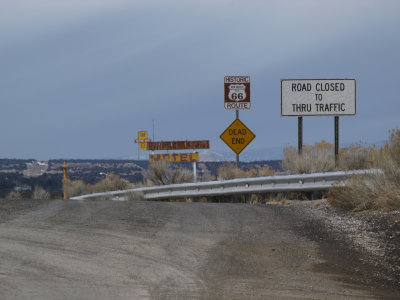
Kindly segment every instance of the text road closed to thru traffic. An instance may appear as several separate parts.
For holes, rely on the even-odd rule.
[[[314,116],[323,115],[327,116],[356,115],[356,83],[355,79],[281,79],[281,116]]]

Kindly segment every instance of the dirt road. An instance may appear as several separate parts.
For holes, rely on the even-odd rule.
[[[337,251],[338,255],[324,255],[325,248],[302,233],[302,224],[285,211],[285,207],[274,205],[262,205],[197,203],[82,201],[53,201],[31,202],[15,200],[3,200],[0,205],[0,299],[395,299],[400,290],[383,288],[377,284],[363,283],[364,279],[352,271],[357,265],[347,266],[346,259],[340,264],[342,252]],[[332,241],[332,249],[337,246]]]

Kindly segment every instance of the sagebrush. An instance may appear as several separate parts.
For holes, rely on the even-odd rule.
[[[34,190],[32,194],[32,198],[35,199],[42,200],[46,200],[50,199],[50,193],[40,186],[35,186]]]
[[[147,184],[151,186],[154,185],[164,185],[181,183],[190,182],[194,182],[193,172],[190,170],[181,168],[173,169],[170,162],[165,160],[156,161],[149,164],[149,168],[143,172],[143,175]]]
[[[334,147],[332,143],[323,140],[312,145],[303,145],[302,151],[301,155],[298,154],[298,150],[296,147],[292,146],[285,147],[283,151],[284,157],[282,164],[282,168],[286,171],[292,174],[312,173],[317,172],[323,172],[334,171],[335,169]]]
[[[275,174],[275,173],[268,165],[264,166],[258,166],[254,168],[248,170],[244,170],[239,168],[237,168],[236,164],[232,162],[229,162],[225,163],[217,169],[218,179],[219,180],[226,180],[238,178],[260,177],[261,176],[271,176]]]
[[[344,183],[340,182],[328,192],[328,201],[332,206],[349,211],[378,210],[400,210],[400,130],[391,130],[388,142],[384,146],[372,155],[370,165],[376,169],[364,176],[354,176]]]
[[[377,150],[375,146],[365,147],[359,143],[347,147],[341,148],[339,152],[337,166],[335,164],[334,145],[331,143],[323,140],[312,145],[303,144],[302,152],[299,156],[297,147],[291,146],[285,147],[283,151],[284,155],[284,158],[282,162],[282,168],[290,174],[296,174],[320,172],[329,172],[337,170],[349,170],[366,169],[372,166],[374,157],[377,155]]]
[[[17,191],[13,191],[9,192],[6,196],[6,199],[22,199],[23,197],[21,193]]]
[[[131,189],[134,185],[128,181],[122,178],[118,175],[112,172],[107,174],[105,178],[96,183],[92,185],[90,184],[86,184],[81,180],[77,180],[63,179],[63,190],[65,193],[67,199],[74,196],[99,192],[105,192],[110,191]]]

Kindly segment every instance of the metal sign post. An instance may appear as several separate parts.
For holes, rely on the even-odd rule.
[[[237,152],[236,157],[236,168],[239,168],[239,155]],[[236,119],[239,119],[239,110],[236,110]]]
[[[303,119],[300,115],[298,118],[298,154],[300,155],[302,154],[303,138]]]
[[[335,146],[334,144],[335,152],[335,167],[339,166],[338,165],[339,153],[339,116],[335,116],[334,119],[334,136]]]
[[[193,168],[193,172],[194,182],[197,182],[197,163],[198,162],[194,161],[192,163]],[[195,151],[192,152],[195,153]]]
[[[238,120],[240,123],[239,116],[239,109],[250,109],[251,105],[250,100],[250,76],[224,76],[224,109],[236,109],[236,116],[235,120]],[[241,150],[238,152],[234,150],[228,141],[224,140],[236,153],[236,167],[239,168],[239,154]],[[222,136],[221,134],[221,139],[223,139]]]

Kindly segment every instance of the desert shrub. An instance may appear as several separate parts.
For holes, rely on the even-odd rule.
[[[158,161],[150,163],[148,169],[143,172],[143,176],[145,179],[148,185],[165,185],[170,183],[169,178],[169,174],[170,162],[169,162],[165,160],[161,160],[163,161]]]
[[[253,204],[265,204],[267,201],[267,195],[262,193],[258,193],[256,194],[251,194],[248,198],[248,203]]]
[[[71,197],[86,194],[91,192],[91,190],[90,185],[86,185],[82,180],[72,180],[63,178],[63,190],[65,194],[67,199]]]
[[[373,156],[374,158],[372,162],[373,166],[379,169],[364,176],[354,176],[344,183],[339,183],[328,192],[328,202],[333,206],[345,210],[352,211],[375,210],[396,210],[400,209],[400,130],[392,130],[388,141],[383,148],[379,149],[378,153]]]
[[[175,169],[171,171],[171,175],[170,176],[172,185],[173,184],[175,184],[189,182],[193,182],[194,178],[193,175],[193,171],[191,170],[180,168],[179,169]]]
[[[215,180],[217,178],[214,175],[213,176],[209,170],[206,170],[203,174],[199,179],[204,182],[211,181]]]
[[[12,191],[6,195],[6,199],[22,199],[23,197],[21,193],[17,191]]]
[[[218,167],[217,172],[218,176],[218,180],[226,180],[238,178],[248,178],[252,177],[271,176],[275,174],[275,173],[268,165],[264,166],[258,166],[254,168],[248,170],[244,170],[236,167],[236,164],[232,162],[227,162],[229,163],[224,163],[222,166]]]
[[[377,150],[375,146],[367,147],[363,147],[360,143],[358,144],[352,145],[348,147],[340,149],[339,156],[339,169],[344,170],[349,170],[366,169],[371,167],[374,157],[376,156]]]
[[[298,150],[293,146],[285,147],[283,151],[284,157],[282,164],[283,169],[287,171],[292,174],[297,174],[319,172],[326,172],[335,170],[334,150],[333,144],[322,140],[322,141],[315,143],[314,146],[308,145],[303,145],[302,152],[301,156],[298,154]]]
[[[328,203],[333,206],[347,211],[357,211],[373,209],[375,201],[371,197],[369,194],[374,191],[370,189],[370,188],[366,183],[363,176],[352,176],[347,182],[344,187],[342,182],[340,182],[331,189],[328,194]]]
[[[139,191],[132,191],[125,194],[125,198],[129,201],[141,201],[145,199],[144,197],[144,193]]]
[[[257,169],[257,176],[261,177],[266,176],[273,176],[275,173],[275,171],[271,169],[271,167],[267,165],[263,166],[258,166]]]
[[[128,189],[133,188],[133,184],[126,180],[122,178],[118,175],[113,172],[107,174],[105,178],[94,184],[93,185],[91,189],[92,192],[103,192],[119,190],[124,190]]]
[[[63,190],[65,194],[67,199],[71,197],[76,196],[93,193],[101,192],[105,192],[119,190],[125,190],[133,188],[133,184],[126,180],[122,178],[118,175],[113,172],[107,174],[105,178],[96,183],[92,185],[90,184],[86,184],[81,180],[77,180],[63,179]],[[112,196],[103,196],[105,197],[112,198]]]
[[[247,171],[236,167],[236,164],[232,162],[227,162],[229,163],[224,163],[222,166],[218,167],[217,172],[218,176],[218,180],[226,180],[238,178],[241,178],[256,177],[257,173],[257,170],[253,169],[247,170]]]
[[[278,204],[276,203],[284,204],[287,202],[287,198],[285,194],[286,193],[282,193],[278,192],[279,193],[269,193],[267,197],[265,199],[266,203],[271,204]]]
[[[35,186],[34,190],[32,194],[32,198],[35,199],[46,200],[50,199],[50,193],[43,188],[39,186]]]
[[[180,183],[191,182],[193,181],[193,174],[191,170],[180,168],[176,169],[172,169],[170,161],[162,160],[163,161],[158,161],[150,163],[148,170],[144,171],[143,175],[146,181],[147,185],[163,185]]]

